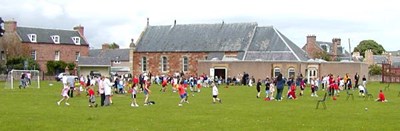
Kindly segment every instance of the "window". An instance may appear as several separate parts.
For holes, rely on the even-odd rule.
[[[204,60],[207,60],[208,58],[208,56],[204,56]]]
[[[32,50],[31,53],[31,58],[34,60],[36,60],[36,50]]]
[[[161,60],[161,70],[162,72],[166,72],[167,70],[167,57],[165,56],[163,56]]]
[[[51,36],[51,37],[54,43],[59,44],[60,42],[60,37],[58,35],[55,35]]]
[[[147,70],[147,58],[146,57],[142,57],[142,72],[146,72]]]
[[[28,36],[31,42],[37,42],[37,38],[36,34],[28,34]]]
[[[321,44],[321,47],[324,51],[329,52],[330,50],[329,51],[329,46],[326,44]]]
[[[288,78],[293,77],[294,79],[295,73],[295,69],[293,68],[289,68],[288,71]]]
[[[120,64],[121,63],[118,56],[117,56],[113,63],[116,64]]]
[[[5,60],[5,51],[1,51],[0,56],[0,58],[1,60]]]
[[[280,68],[274,68],[274,77],[276,77],[280,74],[281,74]]]
[[[59,61],[60,59],[60,51],[55,51],[55,61]]]
[[[188,71],[188,69],[189,63],[188,65],[189,62],[188,57],[184,56],[183,59],[183,63],[182,61],[183,65],[183,71]]]
[[[72,37],[73,42],[77,45],[80,45],[80,37]]]
[[[76,52],[75,56],[76,54],[76,61],[78,61],[80,56],[80,52]]]

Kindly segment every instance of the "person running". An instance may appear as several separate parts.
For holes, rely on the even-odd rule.
[[[62,99],[57,102],[57,105],[60,105],[62,101],[66,100],[65,101],[65,105],[69,106],[70,104],[68,102],[69,98],[68,93],[69,89],[70,91],[67,80],[67,76],[63,76],[63,80],[62,78],[63,84],[63,90],[62,88],[61,93]]]
[[[180,96],[181,99],[178,105],[179,106],[184,106],[182,105],[183,103],[184,102],[189,103],[187,97],[188,99],[187,94],[185,90],[184,83],[185,82],[181,82],[178,88],[178,92]]]
[[[218,97],[219,92],[217,87],[215,83],[213,83],[211,84],[212,88],[212,92],[213,100],[213,104],[217,103],[215,102],[218,101],[220,103],[222,103],[222,100],[219,98]]]
[[[89,107],[97,107],[97,104],[95,102],[95,93],[92,87],[90,86],[88,87],[89,101]]]
[[[259,78],[256,85],[257,94],[256,98],[259,98],[260,96],[260,92],[261,94],[260,90],[261,92],[261,81]]]

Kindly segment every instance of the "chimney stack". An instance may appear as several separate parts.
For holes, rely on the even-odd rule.
[[[335,60],[337,56],[338,55],[337,50],[338,50],[338,46],[342,45],[341,44],[341,39],[339,38],[333,38],[332,41],[332,46],[333,50],[332,48],[332,54]]]
[[[84,27],[80,25],[78,26],[77,26],[73,28],[74,30],[79,32],[81,36],[84,36]]]
[[[105,43],[103,44],[102,45],[102,50],[110,49],[109,48],[109,44]]]
[[[15,32],[17,27],[17,22],[13,20],[9,21],[5,21],[4,24],[4,28],[5,32]]]

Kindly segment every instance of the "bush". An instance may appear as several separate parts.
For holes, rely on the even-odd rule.
[[[382,67],[376,64],[372,64],[374,65],[369,66],[369,74],[372,75],[382,75]]]

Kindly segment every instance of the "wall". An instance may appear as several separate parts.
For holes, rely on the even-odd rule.
[[[76,52],[80,52],[81,57],[82,56],[88,56],[89,52],[89,50],[88,45],[75,45],[55,44],[48,44],[38,43],[30,44],[29,42],[29,45],[31,49],[32,50],[36,50],[36,61],[39,63],[41,71],[43,71],[47,72],[47,68],[46,65],[47,61],[55,60],[55,51],[60,51],[60,60],[61,60],[68,63],[72,62],[76,63]],[[24,43],[24,44],[28,44],[28,43]]]
[[[176,72],[179,72],[183,70],[183,58],[184,56],[188,57],[189,61],[189,67],[187,72],[184,73],[189,74],[199,73],[198,72],[198,64],[197,60],[201,60],[205,58],[207,55],[206,53],[196,52],[195,53],[189,52],[186,53],[178,52],[163,53],[157,52],[134,52],[133,59],[133,73],[136,74],[142,73],[142,57],[146,57],[147,59],[147,72],[151,72],[154,75],[160,75],[164,74],[167,75],[171,75]],[[161,68],[161,57],[166,55],[167,59],[167,71],[162,73]]]
[[[85,76],[89,75],[90,73],[90,71],[96,71],[101,73],[101,75],[108,76],[110,75],[109,67],[79,67],[80,71],[80,75],[81,74]]]

